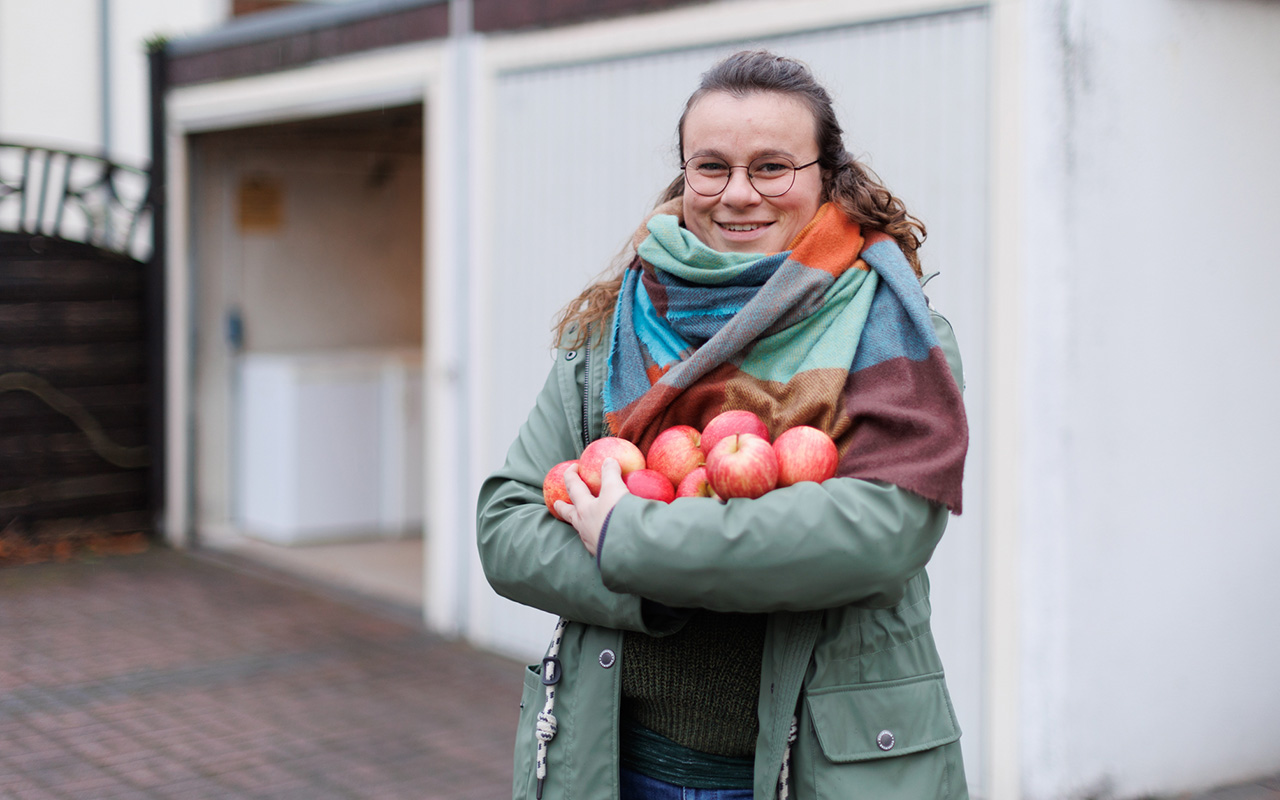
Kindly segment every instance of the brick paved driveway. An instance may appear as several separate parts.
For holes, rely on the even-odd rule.
[[[510,797],[511,751],[523,672],[521,665],[425,634],[416,615],[372,605],[227,560],[159,550],[89,562],[0,568],[0,800],[151,798],[292,798],[318,800],[333,798],[495,800]],[[1280,775],[1178,798],[1178,800],[1280,800]]]
[[[437,798],[491,800],[510,796],[511,750],[523,671],[518,664],[428,635],[414,616],[364,604],[210,559],[156,548],[141,555],[0,569],[0,798],[301,798]]]

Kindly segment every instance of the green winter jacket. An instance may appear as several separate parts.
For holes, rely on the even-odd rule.
[[[759,698],[754,797],[774,798],[792,716],[798,712],[800,732],[791,752],[791,797],[797,800],[872,798],[876,800],[954,800],[968,797],[958,738],[960,734],[930,628],[929,582],[924,569],[948,522],[946,509],[889,484],[843,478],[782,488],[755,500],[682,498],[668,505],[627,495],[613,509],[597,565],[571,526],[552,517],[542,501],[542,479],[551,465],[578,457],[587,443],[605,434],[602,403],[609,343],[607,332],[579,351],[562,349],[525,425],[510,448],[505,466],[484,482],[478,500],[478,548],[487,579],[500,595],[569,619],[559,653],[562,670],[554,707],[559,731],[549,744],[544,800],[617,800],[622,631],[669,635],[680,622],[658,614],[648,618],[641,597],[670,607],[768,613]],[[526,669],[515,755],[514,798],[535,798],[536,716],[545,703],[540,664]],[[934,325],[959,386],[963,385],[958,349],[949,323],[935,312]]]

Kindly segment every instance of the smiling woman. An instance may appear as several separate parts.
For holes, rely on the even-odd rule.
[[[743,51],[722,61],[704,75],[700,86],[689,98],[676,129],[682,170],[666,189],[656,210],[672,211],[671,202],[680,198],[680,220],[704,245],[731,252],[769,253],[784,250],[818,211],[811,192],[816,181],[819,203],[830,202],[854,223],[891,236],[916,275],[922,275],[917,252],[927,233],[923,224],[847,150],[830,96],[801,63],[763,51]],[[557,343],[570,333],[570,345],[582,347],[589,327],[597,328],[612,317],[627,263],[620,261],[616,273],[592,285],[564,307],[556,326]],[[751,170],[756,154],[740,161],[714,148],[732,145],[765,148],[759,155],[777,156],[792,164],[794,184],[775,196]],[[784,212],[789,221],[805,215],[798,205],[809,211],[798,227],[769,225],[770,230],[752,236],[745,210],[754,207],[762,213]],[[719,184],[706,188],[694,176],[709,155]],[[723,211],[723,239],[712,242],[716,229],[703,209],[717,206]],[[742,192],[742,180],[734,181],[735,167],[742,167],[754,192]],[[746,232],[745,242],[729,236]],[[647,233],[643,225],[636,236]]]
[[[561,356],[501,469],[484,483],[479,497],[478,544],[487,579],[500,594],[562,617],[546,659],[527,673],[515,768],[516,798],[839,798],[855,796],[952,800],[968,797],[955,720],[929,626],[927,564],[952,512],[959,513],[967,436],[958,353],[948,323],[929,309],[918,281],[923,226],[848,154],[827,93],[802,63],[766,52],[744,50],[713,66],[688,101],[678,126],[682,170],[638,231],[620,273],[590,287],[566,307],[558,328]],[[835,478],[799,481],[756,497],[645,499],[627,489],[618,460],[606,458],[588,487],[571,465],[562,472],[569,499],[545,506],[543,476],[607,436],[633,443],[646,455],[659,435],[674,428],[705,432],[710,420],[731,409],[759,417],[770,439],[801,426],[813,427],[836,443]]]

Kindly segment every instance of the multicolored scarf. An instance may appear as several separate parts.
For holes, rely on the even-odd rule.
[[[676,423],[700,428],[724,409],[747,409],[759,415],[775,437],[794,425],[813,425],[831,434],[841,452],[837,475],[892,483],[960,513],[963,465],[969,439],[963,401],[935,333],[919,282],[893,238],[878,232],[866,235],[835,206],[826,203],[785,252],[766,255],[723,253],[708,248],[679,223],[678,200],[653,214],[638,236],[637,256],[625,274],[616,309],[604,403],[609,430],[647,450],[657,434]]]

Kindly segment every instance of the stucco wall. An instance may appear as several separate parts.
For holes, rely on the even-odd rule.
[[[34,139],[76,148],[99,143],[100,96],[97,82],[93,77],[98,64],[97,3],[93,0],[53,0],[48,3],[32,3],[19,0],[5,0],[0,5],[0,136],[8,140],[29,141]],[[52,24],[55,17],[63,18],[63,24]]]
[[[115,159],[139,165],[150,159],[149,122],[149,78],[144,42],[157,35],[184,36],[206,29],[225,18],[229,0],[117,0],[107,3],[107,94],[103,90],[102,0],[0,0],[0,138],[93,153],[101,152],[105,141]],[[109,121],[104,127],[104,110]]]
[[[1277,475],[1280,332],[1271,322],[1280,280],[1270,235],[1280,203],[1280,57],[1280,4],[1247,0],[1069,0],[1034,4],[1028,18],[1026,299],[1025,399],[1023,776],[1028,798],[1136,795],[1202,786],[1274,771],[1280,760],[1280,638],[1275,633],[1280,590],[1273,573],[1280,560],[1280,528],[1269,502]]]

